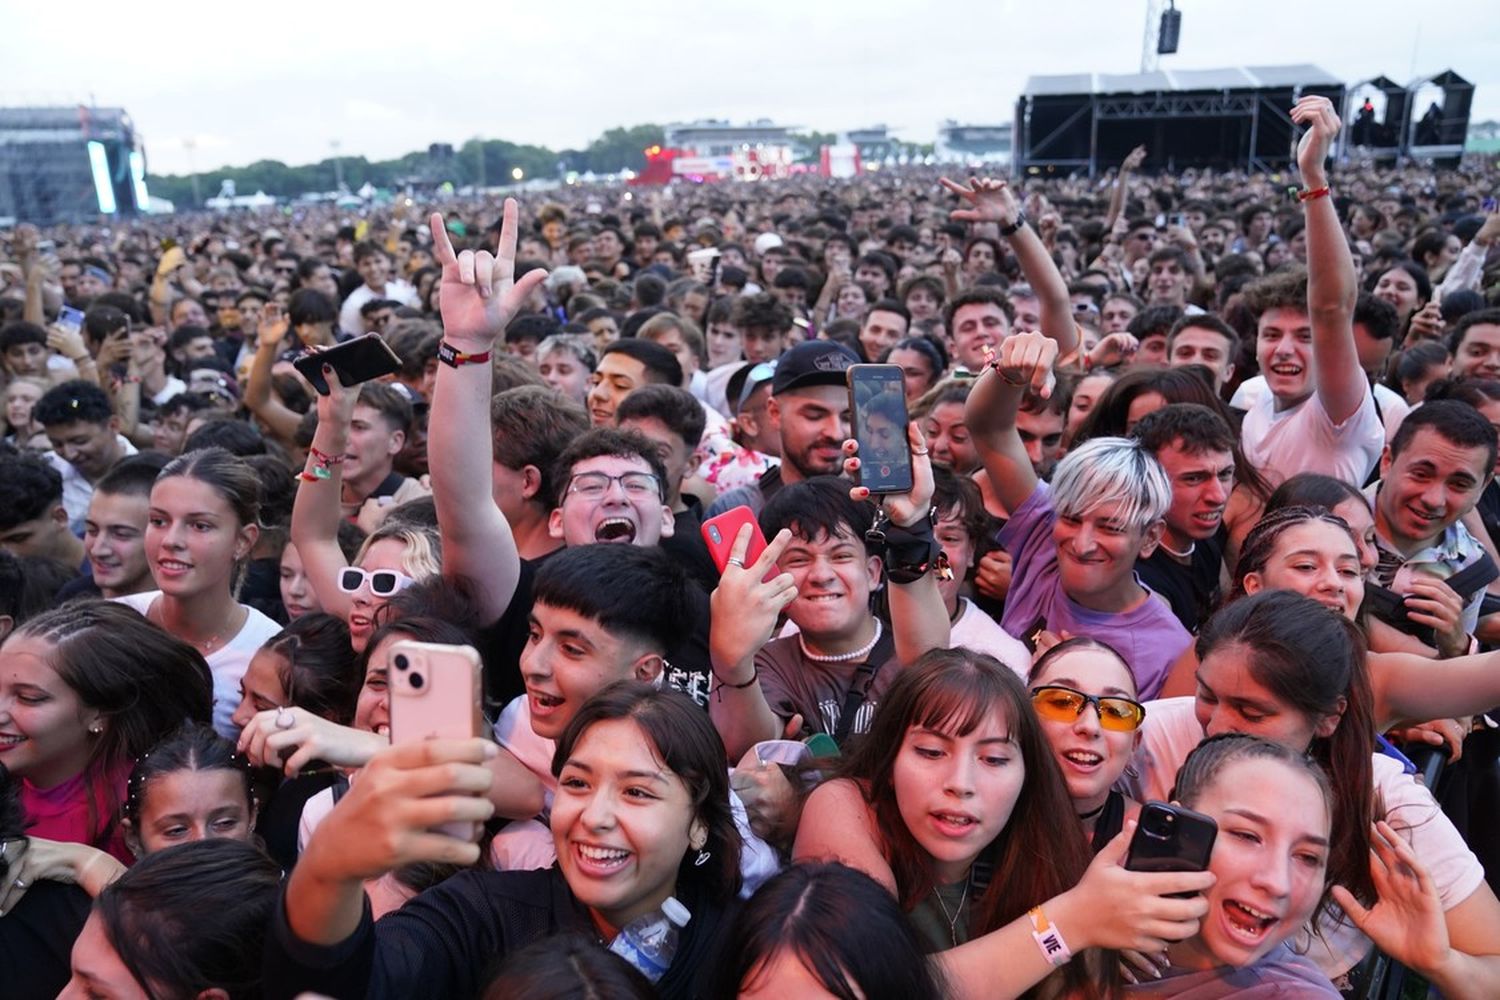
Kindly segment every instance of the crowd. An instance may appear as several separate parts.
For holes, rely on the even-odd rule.
[[[1500,996],[1500,650],[1500,226],[1493,161],[1450,171],[1329,162],[1340,120],[1326,99],[1306,97],[1290,113],[1303,132],[1292,176],[1157,170],[1141,148],[1107,177],[941,178],[926,169],[721,186],[571,187],[515,199],[398,200],[351,216],[326,206],[0,234],[0,357],[5,405],[0,480],[0,994],[9,997],[975,997],[1364,997],[1387,960],[1450,998]],[[473,647],[481,664],[486,737],[391,743],[391,692],[407,641]],[[850,427],[847,369],[862,362],[899,365],[909,413],[910,490],[871,496]],[[1143,871],[1125,862],[1144,802],[1175,802],[1218,823],[1206,871]],[[371,333],[400,360],[394,375],[345,386],[331,365],[294,362]],[[741,507],[760,525],[763,551],[745,524],[716,562],[702,524]],[[1433,787],[1418,772],[1422,748],[1449,762]]]

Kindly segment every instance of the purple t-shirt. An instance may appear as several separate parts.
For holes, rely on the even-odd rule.
[[[1192,640],[1165,601],[1152,597],[1126,613],[1106,613],[1085,608],[1063,593],[1053,532],[1056,515],[1047,483],[1039,482],[1035,490],[1013,513],[995,539],[1013,557],[1013,573],[1001,624],[1013,636],[1024,637],[1040,620],[1051,633],[1066,631],[1075,636],[1086,636],[1107,643],[1122,656],[1134,674],[1140,700],[1153,699],[1161,689],[1171,666]]]

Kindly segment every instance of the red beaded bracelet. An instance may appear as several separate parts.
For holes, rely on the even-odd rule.
[[[1330,187],[1326,185],[1319,188],[1311,190],[1305,190],[1298,192],[1297,196],[1298,202],[1306,202],[1330,196],[1331,192]]]

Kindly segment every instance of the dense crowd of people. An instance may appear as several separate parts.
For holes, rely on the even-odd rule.
[[[1500,996],[1500,602],[1500,217],[1494,161],[1448,170],[1329,162],[1340,123],[1330,102],[1309,96],[1290,112],[1303,132],[1292,177],[1156,169],[1142,147],[1102,181],[1049,175],[953,180],[925,168],[744,184],[557,188],[524,196],[158,218],[0,234],[0,993],[7,997],[402,997],[1361,997],[1393,967],[1451,998]],[[392,742],[392,701],[410,648],[476,651],[485,735]],[[911,488],[871,495],[851,431],[848,370],[866,362],[900,367]],[[1173,802],[1218,824],[1206,870],[1146,870],[1126,857],[1148,802]],[[394,373],[350,385],[316,355],[369,334],[391,349]]]

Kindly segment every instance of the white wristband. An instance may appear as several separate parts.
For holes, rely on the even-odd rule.
[[[1073,954],[1057,927],[1049,923],[1040,906],[1036,907],[1028,912],[1034,929],[1032,936],[1044,958],[1051,966],[1058,967],[1066,965],[1072,960]]]

